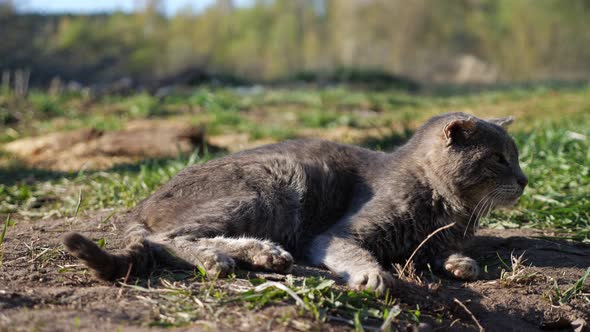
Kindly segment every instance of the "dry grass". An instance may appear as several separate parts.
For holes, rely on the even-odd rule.
[[[500,257],[500,259],[505,268],[502,269],[500,276],[500,283],[505,287],[510,287],[520,285],[528,285],[538,281],[542,281],[546,279],[546,277],[533,270],[531,266],[525,265],[526,261],[524,258],[525,252],[518,256],[513,253],[510,256],[510,265],[506,264]]]

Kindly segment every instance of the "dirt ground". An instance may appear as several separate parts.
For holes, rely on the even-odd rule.
[[[125,128],[117,131],[103,131],[92,128],[85,128],[71,131],[57,132],[39,136],[20,139],[1,146],[3,150],[17,157],[28,166],[57,171],[79,171],[83,169],[106,169],[115,165],[135,162],[148,158],[174,157],[181,153],[188,153],[203,146],[205,139],[204,129],[180,122],[145,120],[136,120],[126,124]]]
[[[500,230],[484,229],[466,252],[479,261],[486,271],[481,280],[466,283],[444,279],[434,287],[404,285],[393,293],[405,303],[420,303],[423,311],[433,317],[438,313],[439,319],[422,326],[421,330],[478,330],[478,323],[488,331],[585,330],[590,319],[590,304],[587,297],[574,297],[566,304],[558,305],[551,295],[556,283],[562,291],[576,282],[590,265],[590,246],[547,237],[538,231],[528,230]],[[0,270],[0,331],[68,331],[72,330],[93,331],[135,331],[146,330],[155,317],[162,313],[152,294],[133,289],[97,281],[72,258],[63,252],[59,241],[64,232],[76,230],[96,240],[106,238],[106,249],[122,248],[123,244],[119,232],[125,226],[116,218],[107,218],[111,211],[103,211],[80,215],[76,218],[33,220],[16,219],[14,226],[8,228],[5,241],[0,249],[0,257],[4,255]],[[353,329],[350,325],[336,320],[320,323],[305,315],[297,315],[298,310],[293,301],[252,310],[239,303],[227,303],[227,310],[220,310],[175,330],[342,330]],[[511,253],[519,255],[524,252],[527,267],[522,276],[511,281],[501,275],[500,257],[509,263]],[[247,289],[250,285],[242,272],[232,281],[218,281],[217,287],[221,289]],[[294,279],[317,274],[332,278],[326,271],[299,265],[293,270]],[[257,273],[249,275],[279,281],[285,280],[285,276],[268,273]],[[583,291],[588,293],[588,283]],[[165,329],[151,326],[153,330]]]
[[[246,133],[228,133],[220,135],[208,136],[203,128],[190,125],[180,119],[174,120],[136,120],[127,123],[123,129],[115,131],[103,131],[91,128],[86,128],[70,131],[56,132],[34,137],[23,138],[0,146],[0,150],[7,152],[29,167],[66,172],[77,172],[83,169],[107,169],[117,165],[133,163],[147,159],[176,157],[180,154],[192,153],[197,148],[201,153],[205,143],[209,152],[222,151],[235,152],[277,142],[272,138],[253,139]],[[308,128],[298,133],[299,137],[318,138],[354,144],[358,144],[371,140],[379,140],[396,133],[402,132],[403,128],[389,127],[366,129],[351,128],[342,126],[331,128]]]

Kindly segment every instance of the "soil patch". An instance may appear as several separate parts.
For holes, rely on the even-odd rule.
[[[92,128],[85,128],[72,131],[59,132],[16,140],[1,147],[5,151],[13,155],[26,166],[37,169],[66,172],[79,171],[83,169],[94,170],[107,169],[117,165],[134,163],[141,160],[148,159],[176,157],[180,154],[191,153],[197,149],[202,152],[204,145],[211,152],[220,150],[236,152],[279,141],[272,138],[252,139],[248,133],[229,133],[207,137],[204,128],[187,124],[178,120],[135,120],[127,123],[124,129],[115,131],[105,131]],[[352,144],[369,144],[384,141],[388,142],[386,147],[392,144],[399,144],[402,140],[389,141],[398,133],[403,132],[401,128],[390,127],[363,129],[342,126],[331,128],[306,128],[297,133],[297,137],[317,138]]]
[[[150,120],[130,121],[124,129],[116,131],[105,131],[89,128],[65,132],[53,133],[36,137],[26,138],[11,142],[3,146],[4,150],[13,154],[30,167],[58,171],[78,171],[82,169],[106,169],[118,164],[132,163],[144,159],[155,158],[174,157],[182,153],[188,153],[204,146],[205,142],[205,131],[201,128],[177,122]]]
[[[483,229],[467,252],[479,261],[486,271],[480,280],[466,283],[443,279],[421,286],[403,283],[393,293],[401,302],[413,306],[419,304],[424,316],[440,318],[426,321],[432,328],[472,331],[478,330],[475,320],[488,331],[536,331],[540,328],[582,331],[590,319],[590,303],[588,299],[588,282],[581,290],[587,297],[575,295],[566,304],[559,304],[555,291],[557,287],[563,291],[575,283],[590,265],[590,246],[549,237],[543,232],[526,229],[510,230]],[[120,233],[124,226],[118,218],[107,218],[111,211],[100,211],[72,218],[36,220],[15,219],[15,225],[8,228],[7,236],[0,250],[4,254],[0,272],[0,331],[60,331],[78,329],[84,331],[113,331],[119,328],[126,331],[159,330],[164,328],[153,324],[157,317],[162,320],[161,303],[157,303],[155,295],[133,288],[119,287],[97,281],[75,260],[63,252],[59,241],[64,232],[76,230],[96,240],[106,239],[106,249],[115,249],[124,247]],[[308,315],[300,315],[300,310],[291,300],[277,305],[268,305],[258,309],[247,308],[241,303],[229,303],[212,315],[205,304],[203,312],[180,330],[342,330],[353,329],[348,323],[335,320],[320,323]],[[215,289],[228,292],[253,288],[247,278],[258,277],[283,282],[290,278],[301,279],[307,276],[316,275],[333,278],[328,272],[321,269],[297,265],[291,276],[268,273],[238,272],[236,279],[216,281]],[[523,265],[526,271],[522,278],[508,281],[503,261],[509,265],[511,255],[516,256],[523,254],[526,261]],[[345,289],[343,285],[338,284],[333,287]],[[181,281],[189,287],[191,281]],[[155,289],[163,286],[154,284]]]

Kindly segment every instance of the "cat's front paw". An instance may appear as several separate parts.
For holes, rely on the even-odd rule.
[[[474,259],[458,254],[453,254],[447,258],[444,264],[445,270],[449,272],[453,277],[464,280],[473,280],[477,278],[479,274],[479,267],[477,263]]]
[[[209,277],[225,277],[234,271],[236,264],[234,260],[230,257],[224,254],[217,251],[212,250],[208,250],[200,255],[200,261],[202,266],[206,272]]]
[[[277,272],[282,273],[286,273],[290,271],[294,262],[292,255],[288,252],[276,245],[270,245],[260,250],[252,259],[252,263],[255,267]]]
[[[388,272],[377,269],[373,269],[375,270],[361,271],[356,273],[351,276],[348,281],[348,285],[352,288],[358,290],[370,290],[382,294],[388,289],[392,288],[394,286],[395,280],[392,274]]]

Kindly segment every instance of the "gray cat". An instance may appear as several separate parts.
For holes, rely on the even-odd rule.
[[[493,208],[515,204],[528,182],[519,165],[517,147],[504,128],[511,122],[511,118],[484,120],[462,113],[451,113],[434,117],[417,130],[408,143],[391,153],[377,152],[358,147],[317,140],[293,140],[241,152],[184,169],[153,194],[126,214],[134,222],[127,233],[128,247],[119,254],[109,254],[81,235],[72,232],[64,237],[64,243],[69,252],[85,262],[101,279],[112,280],[128,275],[146,275],[159,264],[192,267],[198,265],[210,274],[227,275],[237,265],[244,268],[288,272],[296,258],[318,266],[324,266],[347,281],[350,287],[382,292],[393,285],[394,279],[388,269],[395,263],[403,263],[426,237],[441,227],[456,222],[454,226],[437,233],[418,250],[413,262],[421,266],[429,265],[459,279],[475,279],[480,271],[474,260],[459,253],[462,243],[472,236],[480,217]]]

